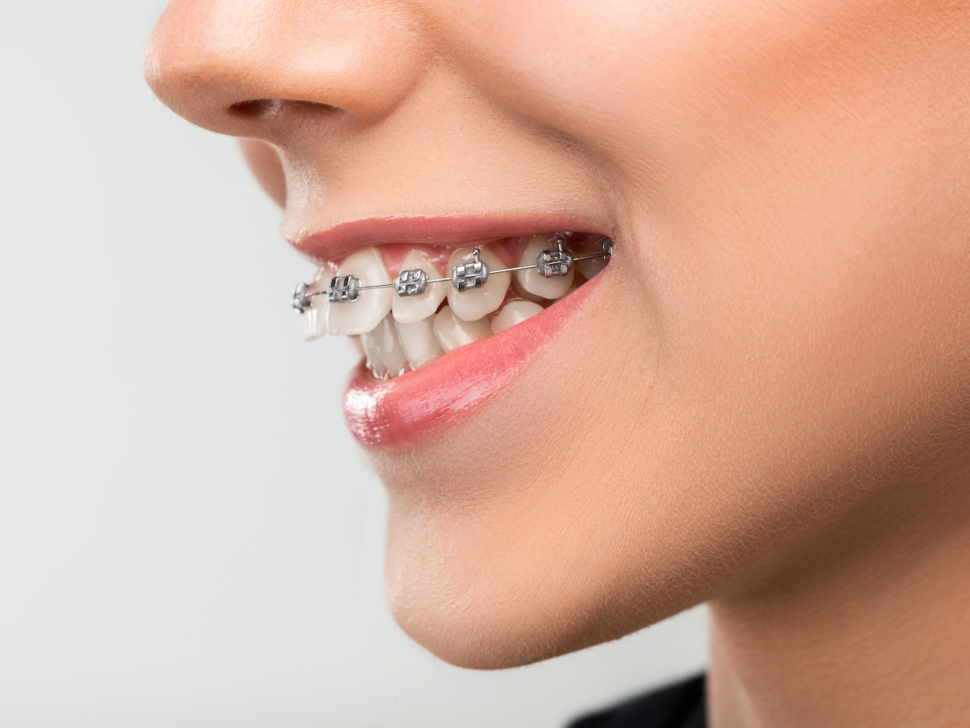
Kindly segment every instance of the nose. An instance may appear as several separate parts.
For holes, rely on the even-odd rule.
[[[353,0],[275,0],[176,0],[167,7],[154,30],[144,57],[145,77],[157,96],[168,106],[193,123],[216,132],[278,143],[308,115],[339,117],[346,123],[370,124],[386,115],[416,87],[427,62],[417,20],[403,5],[366,3]]]

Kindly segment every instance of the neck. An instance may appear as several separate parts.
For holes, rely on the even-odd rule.
[[[714,728],[745,728],[841,726],[970,726],[970,545],[970,478],[941,487],[932,502],[901,499],[852,516],[856,524],[840,524],[837,536],[803,551],[810,551],[761,576],[750,589],[712,603],[712,645],[709,690],[709,724]]]

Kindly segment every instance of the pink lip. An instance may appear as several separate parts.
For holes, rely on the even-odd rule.
[[[586,309],[589,297],[601,280],[601,274],[541,313],[499,334],[452,351],[432,364],[394,379],[382,381],[374,379],[361,363],[348,384],[344,399],[345,416],[350,430],[362,445],[391,449],[405,447],[473,413],[521,373],[568,321]]]
[[[419,215],[353,220],[334,224],[330,228],[292,240],[291,244],[302,253],[317,260],[338,261],[355,250],[385,243],[429,244],[443,246],[456,246],[542,232],[564,230],[612,234],[607,225],[577,216],[558,215],[525,215],[444,217]]]

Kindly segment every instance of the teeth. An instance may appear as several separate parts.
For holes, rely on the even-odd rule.
[[[392,310],[394,318],[397,322],[405,324],[415,324],[430,317],[435,313],[447,294],[447,287],[443,284],[429,284],[423,294],[412,296],[394,296]],[[433,263],[427,254],[418,250],[412,250],[406,254],[401,264],[401,271],[407,270],[422,269],[427,273],[429,280],[443,277],[441,273]]]
[[[466,322],[476,322],[500,307],[511,282],[511,273],[501,273],[499,274],[490,274],[482,287],[459,292],[454,286],[450,286],[447,294],[449,305],[453,311],[452,316]],[[449,272],[459,265],[473,261],[472,248],[459,248],[451,255],[448,265]],[[490,271],[507,267],[488,247],[480,249],[480,258],[488,267]],[[447,352],[448,347],[442,342]]]
[[[367,366],[371,372],[378,376],[382,376],[387,371],[375,341],[369,334],[365,334],[358,337],[365,356]]]
[[[368,365],[375,374],[397,376],[404,371],[408,363],[406,356],[398,337],[392,316],[388,315],[372,330],[361,335],[361,341],[368,361]]]
[[[449,352],[454,349],[488,337],[492,332],[491,327],[486,319],[471,321],[466,321],[457,317],[450,307],[445,306],[435,317],[433,328],[438,341],[445,352]]]
[[[434,326],[434,315],[413,323],[396,322],[397,335],[411,368],[417,369],[438,359],[445,353],[435,335]]]
[[[516,282],[516,288],[527,294],[529,298],[538,297],[545,299],[557,299],[565,295],[571,287],[574,277],[574,270],[570,270],[567,276],[547,278],[539,274],[535,268],[515,272]],[[537,257],[545,250],[555,247],[549,237],[537,235],[533,237],[526,247],[518,266],[526,265],[535,266]]]
[[[311,298],[311,304],[305,315],[305,341],[311,341],[319,338],[327,334],[327,314],[329,306],[329,302],[326,294],[330,281],[334,274],[333,267],[328,263],[324,263],[318,271],[313,281],[308,288],[308,293],[324,292],[323,295],[316,295]]]
[[[555,248],[554,235],[537,235],[527,238],[519,264],[525,270],[515,271],[515,300],[505,302],[513,277],[510,272],[496,273],[506,266],[492,247],[478,248],[479,260],[489,269],[486,277],[478,266],[467,266],[475,260],[473,248],[458,248],[451,255],[444,275],[431,257],[444,249],[430,254],[423,248],[408,251],[401,262],[401,272],[421,270],[423,275],[402,275],[393,286],[382,256],[375,247],[362,250],[347,257],[337,270],[330,262],[322,265],[310,286],[301,285],[294,295],[294,307],[306,315],[306,340],[313,340],[326,334],[347,335],[366,358],[368,367],[379,377],[393,377],[428,365],[450,351],[504,331],[542,312],[551,301],[562,297],[604,269],[608,262],[600,256],[579,262],[566,276],[546,278],[536,270],[536,262],[542,252]],[[605,237],[583,234],[574,239],[574,255],[602,255]],[[425,274],[428,279],[447,279],[427,286],[419,296],[398,295],[422,289]],[[334,276],[340,277],[331,295],[340,303],[331,303],[325,295],[312,295],[327,291]],[[553,253],[543,261],[558,260]],[[354,287],[367,289],[353,295]],[[447,296],[448,304],[437,311]],[[549,273],[557,268],[542,266]]]
[[[509,301],[491,321],[491,327],[492,333],[497,334],[528,319],[544,310],[542,306],[535,302],[523,300]]]
[[[598,257],[590,259],[576,262],[576,267],[580,274],[588,280],[603,270],[607,265],[607,260],[602,257]],[[577,255],[584,255],[602,252],[602,246],[605,236],[592,236],[580,249]]]
[[[363,291],[356,302],[329,306],[326,319],[326,325],[330,335],[362,334],[374,330],[377,326],[391,311],[393,298],[396,294],[392,288]],[[372,247],[357,252],[347,257],[339,267],[337,276],[353,276],[363,281],[363,285],[382,285],[391,283],[389,275],[377,250]]]

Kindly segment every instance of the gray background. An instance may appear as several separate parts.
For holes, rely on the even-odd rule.
[[[4,104],[0,125],[0,709],[3,726],[559,726],[568,716],[699,668],[705,660],[705,614],[696,610],[624,640],[527,668],[489,673],[453,669],[412,643],[397,629],[384,602],[381,580],[385,499],[342,424],[339,390],[356,355],[337,339],[304,345],[298,319],[287,306],[292,284],[311,275],[311,267],[286,248],[276,230],[280,214],[249,178],[232,141],[192,127],[156,102],[141,78],[140,55],[162,2],[5,2],[0,11],[0,76]]]

